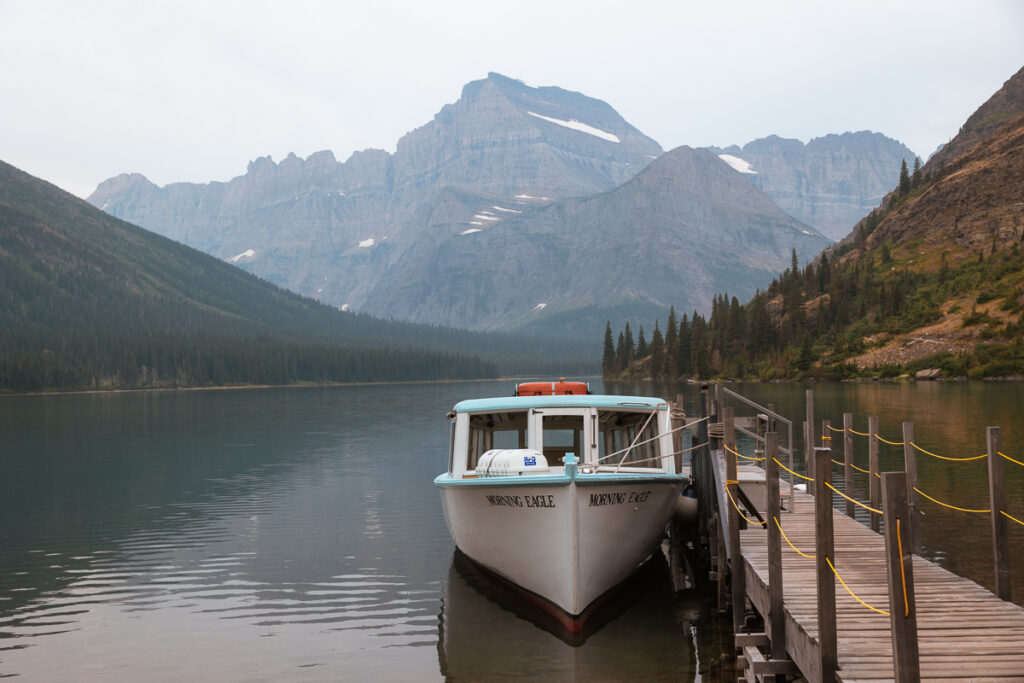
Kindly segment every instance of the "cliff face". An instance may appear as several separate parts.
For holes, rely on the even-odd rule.
[[[873,209],[898,182],[900,166],[903,159],[912,168],[915,155],[904,144],[878,133],[862,131],[854,133],[833,134],[813,139],[805,145],[801,141],[771,136],[748,143],[741,148],[736,146],[714,151],[727,156],[757,187],[765,192],[787,213],[816,228],[831,240],[838,240],[845,236],[857,222]]]
[[[682,147],[665,154],[636,177],[607,193],[555,201],[542,206],[495,201],[495,197],[451,192],[439,201],[424,233],[397,266],[370,294],[371,299],[387,303],[382,312],[400,318],[435,321],[450,325],[478,324],[487,327],[552,327],[599,322],[590,332],[598,335],[605,319],[598,314],[629,302],[655,308],[708,309],[713,296],[724,291],[746,298],[789,265],[793,248],[804,261],[828,245],[823,236],[784,213],[765,195],[709,152]]]

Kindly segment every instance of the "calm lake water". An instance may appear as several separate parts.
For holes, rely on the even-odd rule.
[[[727,645],[722,621],[697,589],[674,593],[664,562],[651,563],[601,627],[581,644],[567,643],[515,608],[514,599],[461,560],[447,534],[433,477],[447,466],[448,425],[443,416],[458,399],[509,394],[512,382],[462,383],[1,398],[0,411],[0,675],[26,680],[456,680],[715,680],[708,667]],[[882,436],[898,441],[900,421],[914,420],[920,446],[952,457],[983,452],[985,425],[1002,425],[1006,453],[1024,461],[1021,384],[851,384],[815,386],[817,414],[841,425],[842,411],[855,413],[855,428],[865,432],[867,415],[880,415]],[[925,554],[988,587],[992,584],[987,518],[930,507],[924,531]],[[921,457],[922,490],[967,507],[988,507],[985,463],[950,463]],[[804,385],[731,385],[735,389],[802,420]],[[672,397],[681,390],[691,408],[697,395],[693,386],[616,384],[617,391]],[[1010,524],[1016,598],[1024,596],[1024,528]],[[1024,519],[1024,469],[1007,462],[1011,512]],[[882,450],[883,468],[903,466],[899,449]]]

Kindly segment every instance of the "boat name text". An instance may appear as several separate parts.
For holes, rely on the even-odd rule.
[[[648,490],[644,491],[605,493],[594,493],[590,494],[589,506],[594,507],[634,503],[642,503],[646,501],[652,492]]]
[[[523,496],[515,495],[486,495],[487,500],[491,506],[501,507],[530,508],[555,508],[556,506],[553,495],[527,495]]]

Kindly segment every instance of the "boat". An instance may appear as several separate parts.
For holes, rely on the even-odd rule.
[[[688,477],[676,471],[669,404],[661,398],[591,394],[585,382],[560,382],[519,384],[513,396],[460,401],[449,414],[451,433],[448,471],[437,476],[446,523],[458,549],[476,563],[515,585],[572,629],[582,628],[587,610],[633,574],[658,548]]]

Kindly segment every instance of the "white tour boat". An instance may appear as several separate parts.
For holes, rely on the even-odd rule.
[[[658,548],[687,477],[675,471],[669,404],[658,398],[588,394],[587,385],[576,381],[520,384],[512,397],[460,401],[449,414],[452,432],[448,472],[436,477],[448,528],[458,548],[474,561],[541,599],[570,629],[596,600],[630,576]]]

